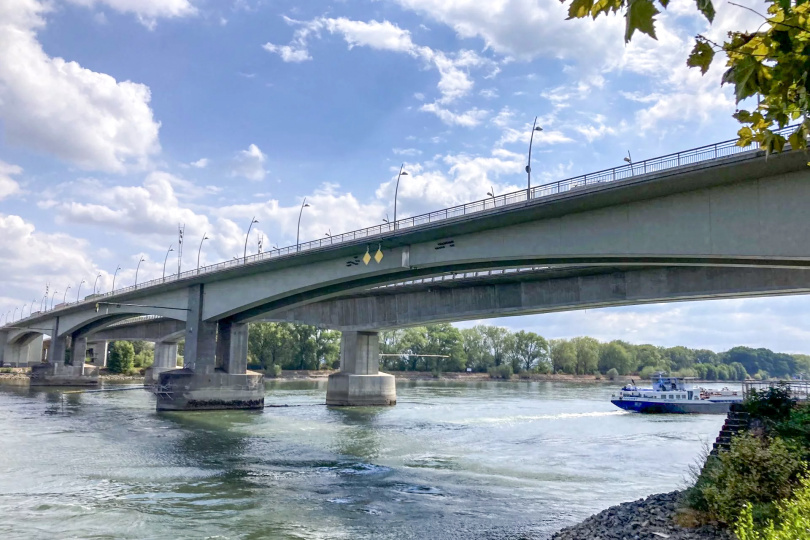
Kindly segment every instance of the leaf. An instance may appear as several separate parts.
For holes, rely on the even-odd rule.
[[[714,21],[715,11],[711,0],[696,0],[697,7],[700,12],[705,16],[710,23]]]
[[[729,83],[735,86],[736,101],[739,102],[746,98],[759,93],[761,89],[759,77],[759,71],[762,67],[761,63],[751,56],[744,56],[725,72],[722,78],[722,84]]]
[[[706,41],[697,40],[694,47],[687,60],[687,66],[692,67],[699,67],[702,75],[705,75],[716,53]]]
[[[568,19],[578,18],[582,18],[590,15],[591,9],[593,6],[593,0],[573,0],[569,8]]]
[[[626,28],[625,41],[626,43],[630,41],[635,30],[637,30],[650,36],[654,39],[657,39],[655,34],[654,23],[654,16],[660,13],[651,0],[630,0],[626,16]]]

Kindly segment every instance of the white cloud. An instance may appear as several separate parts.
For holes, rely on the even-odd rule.
[[[206,158],[202,158],[198,160],[189,164],[191,167],[198,168],[205,168],[209,164],[209,160]]]
[[[35,30],[44,26],[43,14],[47,11],[46,5],[36,0],[17,0],[0,3],[0,58],[0,115],[7,142],[49,153],[86,169],[122,172],[128,168],[145,166],[150,156],[159,152],[158,125],[149,106],[150,92],[147,86],[128,81],[118,82],[111,76],[86,69],[77,63],[47,56],[36,38]]]
[[[476,108],[470,109],[462,113],[455,113],[447,109],[442,107],[437,103],[424,104],[420,109],[421,111],[434,113],[443,123],[450,125],[456,125],[471,128],[478,125],[489,115],[489,111]]]
[[[231,174],[235,176],[243,177],[252,181],[260,181],[264,179],[266,175],[266,171],[264,167],[266,156],[255,144],[251,144],[247,150],[240,151],[234,160],[234,167]]]
[[[363,46],[378,50],[402,53],[420,59],[437,70],[440,76],[438,87],[442,97],[437,101],[445,105],[469,93],[474,84],[468,73],[469,68],[488,68],[490,77],[498,72],[497,64],[491,60],[480,56],[473,51],[463,50],[450,54],[435,50],[429,47],[416,45],[411,38],[411,33],[388,21],[381,22],[374,20],[367,22],[352,20],[343,17],[339,18],[320,17],[309,21],[299,21],[285,17],[287,23],[297,28],[289,45],[277,45],[269,42],[263,46],[265,50],[277,54],[286,62],[302,62],[312,59],[307,47],[309,39],[314,36],[319,37],[322,32],[341,35],[351,49],[358,46]]]
[[[414,157],[422,154],[422,151],[414,148],[408,148],[406,149],[398,148],[391,149],[395,155]]]
[[[18,175],[22,173],[22,168],[18,166],[6,163],[0,160],[0,200],[20,192],[20,186],[15,180],[10,177],[13,175]]]
[[[187,0],[68,0],[69,2],[90,8],[102,5],[119,12],[135,14],[144,25],[150,28],[154,27],[157,18],[174,18],[195,15],[198,10]]]

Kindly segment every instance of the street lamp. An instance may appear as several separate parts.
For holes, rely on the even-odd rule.
[[[297,229],[296,251],[300,251],[300,226],[301,218],[304,206],[305,207],[309,207],[310,205],[306,203],[306,197],[302,200],[302,205],[299,213],[299,217]]]
[[[631,168],[631,175],[634,175],[634,170],[632,158],[629,150],[628,149],[628,154],[627,156],[623,158],[625,162],[629,163],[629,164]]]
[[[98,279],[101,277],[101,273],[99,273],[95,279],[93,289],[93,295],[97,294],[96,293],[96,288]]]
[[[16,312],[18,308],[15,307],[13,312],[12,321],[16,319]]]
[[[21,321],[24,317],[24,308],[25,308],[27,304],[24,304],[21,309]]]
[[[112,283],[111,293],[114,292],[114,286],[117,273],[121,268],[120,265],[119,265],[114,273],[114,275]]]
[[[165,283],[165,272],[167,259],[170,252],[174,251],[172,246],[171,244],[167,252],[164,260],[163,273],[162,279]]]
[[[197,268],[197,272],[199,275],[200,259],[200,255],[203,242],[207,239],[208,239],[207,234],[208,233],[204,233],[203,237],[200,243],[199,250],[198,248]]]
[[[31,306],[29,310],[29,315],[30,317],[33,313],[33,309],[35,301],[35,298],[32,302]]]
[[[43,307],[45,300],[46,302],[47,296],[47,291],[46,293],[41,301],[40,311],[43,311]]]
[[[135,286],[137,286],[137,280],[139,268],[140,264],[146,259],[142,256],[140,259],[138,264],[136,268],[135,281]]]
[[[77,294],[77,303],[79,302],[80,292],[82,284],[86,283],[87,282],[83,279],[80,283],[78,287]]]
[[[527,173],[528,178],[527,197],[527,201],[530,197],[531,183],[531,156],[533,140],[533,136],[535,131],[542,131],[543,129],[536,125],[537,121],[537,117],[535,117],[531,133],[530,140],[529,152],[527,165],[525,169]]]
[[[327,233],[324,235],[330,239],[330,244],[332,244],[332,239],[331,228],[329,228]]]
[[[246,264],[246,254],[247,244],[249,237],[250,231],[252,227],[253,224],[258,223],[260,223],[255,219],[255,215],[251,221],[251,222],[247,231],[244,249],[243,257]]]
[[[401,176],[408,175],[407,171],[403,171],[404,163],[403,163],[399,172],[395,191],[394,208],[394,212],[393,219],[394,231],[397,227],[397,204],[398,188]]]
[[[56,295],[58,291],[55,290],[52,295],[52,300],[51,309],[52,311],[54,307],[55,297],[55,293]]]
[[[65,291],[63,297],[63,304],[66,303],[66,295],[69,289],[70,289],[70,285],[69,284]]]
[[[494,189],[491,185],[491,188],[489,192],[487,192],[487,195],[493,198],[493,205],[494,207],[496,203]]]

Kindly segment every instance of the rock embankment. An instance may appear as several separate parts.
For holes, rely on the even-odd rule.
[[[728,531],[709,526],[694,529],[681,527],[674,522],[679,498],[682,492],[675,491],[670,493],[652,495],[646,498],[618,505],[607,509],[574,526],[566,528],[553,535],[551,540],[730,540],[737,538]]]

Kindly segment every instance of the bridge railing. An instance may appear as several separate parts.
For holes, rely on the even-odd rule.
[[[265,252],[210,265],[96,295],[81,302],[93,303],[119,294],[194,277],[243,265],[281,257],[291,257],[303,252],[326,248],[339,244],[361,240],[379,241],[394,234],[398,231],[426,225],[450,219],[512,206],[516,204],[530,202],[600,183],[612,182],[683,166],[712,160],[755,150],[737,145],[737,138],[688,150],[578,176],[522,190],[398,220],[394,223],[386,223],[299,244],[275,249]],[[794,125],[774,131],[786,136],[794,130]]]

